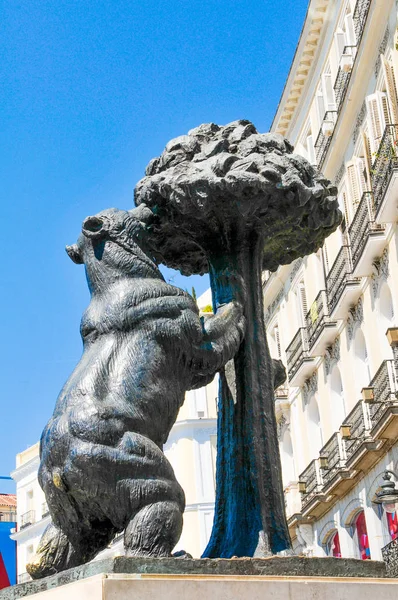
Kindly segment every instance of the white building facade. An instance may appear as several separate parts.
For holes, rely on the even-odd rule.
[[[185,550],[195,557],[200,557],[207,544],[211,531],[214,513],[215,488],[216,426],[218,386],[218,375],[206,388],[188,392],[175,424],[164,448],[164,452],[174,469],[177,479],[185,491],[186,499],[183,532],[175,551]],[[17,543],[17,570],[19,583],[31,579],[26,572],[26,565],[31,559],[35,552],[43,531],[50,522],[50,517],[44,495],[39,485],[37,477],[39,465],[39,443],[18,454],[16,460],[16,468],[11,474],[16,483],[17,493],[17,531],[11,536]],[[95,560],[123,554],[123,535],[119,535],[108,548],[97,556]],[[205,306],[211,303],[211,294],[207,292],[198,299],[199,306]]]
[[[318,556],[329,555],[381,560],[381,549],[398,536],[397,513],[386,514],[375,500],[386,468],[398,471],[398,418],[396,340],[398,321],[398,106],[395,76],[398,72],[397,9],[395,0],[312,0],[289,76],[271,129],[292,141],[296,152],[303,155],[336,184],[344,222],[317,253],[267,274],[264,283],[265,321],[272,356],[282,358],[288,374],[287,384],[276,392],[276,409],[289,527],[295,550]]]

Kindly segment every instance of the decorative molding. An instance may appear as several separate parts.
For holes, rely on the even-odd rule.
[[[341,182],[344,176],[345,172],[345,162],[343,161],[341,165],[336,174],[335,179],[335,185],[338,186]]]
[[[363,301],[361,296],[356,305],[352,306],[349,310],[347,321],[347,329],[348,341],[351,342],[354,337],[356,331],[363,321],[364,314],[363,311]]]
[[[376,61],[374,70],[376,78],[378,77],[380,71],[381,65],[381,55],[384,54],[387,48],[390,32],[389,28],[387,25],[383,39],[379,47],[379,51],[377,60]]]
[[[340,357],[340,339],[341,338],[337,337],[333,344],[326,348],[324,362],[324,366],[325,374],[327,377],[330,373],[334,364],[339,361]]]
[[[365,119],[366,115],[366,102],[364,101],[360,110],[358,114],[357,118],[353,135],[353,139],[354,143],[355,144],[358,138],[360,128],[362,125]]]
[[[372,285],[373,297],[376,298],[379,292],[382,283],[388,279],[389,275],[389,263],[388,248],[386,247],[383,252],[382,256],[374,261],[373,261],[372,265],[374,271],[372,275]]]
[[[288,414],[284,413],[283,413],[278,423],[277,424],[277,432],[278,442],[282,441],[283,436],[286,430],[290,428],[290,419]]]
[[[312,396],[317,392],[318,388],[318,375],[316,370],[309,379],[305,381],[302,388],[302,393],[305,406],[309,401]]]
[[[273,301],[268,307],[264,314],[264,321],[266,325],[268,324],[272,317],[282,300],[285,294],[284,289],[282,288]]]
[[[293,264],[293,268],[290,274],[290,283],[292,283],[294,279],[301,267],[303,263],[303,259],[302,258],[298,258]]]

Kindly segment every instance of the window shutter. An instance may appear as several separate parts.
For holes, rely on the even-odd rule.
[[[316,164],[316,160],[314,144],[313,138],[312,134],[307,137],[307,145],[308,159],[311,165],[315,165]]]
[[[344,50],[345,44],[346,46],[345,33],[340,28],[335,34],[335,45],[337,57],[337,61],[339,62]]]
[[[370,140],[372,153],[377,152],[385,127],[384,107],[381,99],[387,95],[381,92],[376,92],[375,94],[369,95],[366,99],[368,122],[370,134]]]
[[[357,206],[361,198],[361,193],[360,184],[358,178],[357,170],[357,166],[355,161],[350,161],[347,165],[347,171],[349,188],[350,198],[351,202],[353,206]]]
[[[385,80],[386,85],[388,102],[389,114],[390,118],[389,123],[398,124],[398,105],[397,92],[394,72],[393,67],[389,62],[384,55],[381,55],[382,64]]]
[[[336,107],[335,104],[335,99],[333,87],[332,78],[330,72],[322,74],[323,93],[324,99],[325,97],[326,103],[325,101],[327,111],[334,111]]]
[[[367,177],[367,191],[371,191],[371,178],[370,176],[372,168],[372,161],[370,144],[369,137],[367,133],[361,130],[362,142],[363,140],[364,156],[364,160]]]
[[[299,287],[300,301],[302,317],[302,323],[305,324],[306,320],[306,316],[308,312],[306,293],[305,289],[304,282],[300,282]]]
[[[326,244],[325,242],[322,248],[324,263],[325,270],[326,276],[329,272],[329,264],[327,248]]]
[[[347,14],[344,20],[346,36],[346,45],[356,45],[355,31],[354,26],[352,14]]]
[[[368,191],[368,188],[365,176],[366,166],[365,159],[361,157],[356,157],[355,160],[358,180],[359,184],[360,194],[360,199],[361,199],[364,192]]]
[[[320,126],[321,125],[324,118],[326,112],[324,98],[321,91],[318,91],[316,95],[316,101],[317,113],[319,121]]]
[[[274,335],[277,351],[277,358],[281,359],[281,347],[280,340],[279,327],[277,324],[274,328]]]

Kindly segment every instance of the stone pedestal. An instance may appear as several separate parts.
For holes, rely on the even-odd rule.
[[[96,562],[41,580],[22,584],[0,591],[0,600],[18,600],[29,596],[34,600],[140,600],[201,600],[209,598],[220,600],[284,600],[292,598],[296,600],[372,600],[380,598],[384,600],[395,600],[398,596],[398,580],[386,578],[385,563],[374,561],[360,561],[348,559],[289,557],[284,558],[274,557],[267,559],[196,560],[178,559],[130,559],[120,557]]]

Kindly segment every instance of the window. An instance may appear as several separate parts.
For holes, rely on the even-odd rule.
[[[350,199],[355,211],[361,199],[364,192],[368,190],[367,182],[365,177],[366,167],[365,159],[361,157],[355,157],[347,163],[347,176],[350,195]]]
[[[370,378],[370,374],[366,342],[362,331],[358,329],[355,335],[354,344],[355,366],[355,371],[356,387],[359,396],[360,391],[369,384]]]
[[[341,425],[344,420],[346,414],[342,380],[339,368],[335,365],[331,373],[330,378],[331,401],[331,405],[332,421],[333,431],[338,431]]]
[[[310,459],[318,458],[319,452],[323,445],[323,440],[321,426],[320,417],[317,400],[313,394],[307,406],[306,413],[307,418],[308,438],[310,449]]]
[[[370,135],[370,143],[372,154],[376,154],[380,143],[387,123],[391,123],[390,110],[386,93],[378,91],[376,93],[369,95],[366,99],[368,126],[368,128]]]
[[[328,541],[326,545],[326,552],[328,556],[332,556],[337,558],[341,558],[341,551],[340,546],[339,535],[337,531],[335,531],[331,536]]]
[[[306,293],[304,281],[300,281],[297,288],[296,293],[297,300],[298,320],[299,327],[305,326],[306,322],[306,316],[308,312],[308,309]]]
[[[367,529],[364,511],[361,511],[356,518],[354,522],[354,529],[357,540],[360,558],[363,560],[367,560],[371,559],[371,556],[369,544]]]
[[[393,540],[398,539],[398,519],[397,512],[389,513],[391,512],[386,512],[387,524],[388,530],[391,540]]]
[[[280,452],[282,469],[282,473],[283,485],[286,486],[287,485],[296,479],[295,473],[295,469],[292,442],[290,433],[287,428],[284,432],[282,440],[280,444]]]

